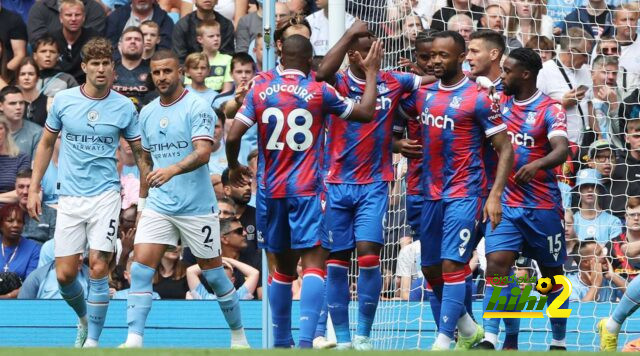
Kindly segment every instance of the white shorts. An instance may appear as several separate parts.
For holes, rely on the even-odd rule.
[[[192,253],[195,257],[203,259],[208,259],[217,257],[221,255],[220,231],[218,215],[217,213],[197,216],[173,216],[159,213],[150,209],[144,209],[141,214],[136,233],[134,244],[149,243],[177,246],[179,240],[183,241],[181,245],[190,247]]]
[[[54,247],[55,257],[61,257],[84,253],[88,245],[89,249],[110,252],[115,252],[121,204],[120,192],[111,190],[95,196],[88,197],[72,196],[59,196],[56,225],[54,237]]]

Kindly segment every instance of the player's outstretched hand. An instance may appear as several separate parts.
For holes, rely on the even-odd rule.
[[[399,67],[406,67],[413,73],[417,75],[422,76],[426,75],[426,73],[421,69],[417,65],[417,64],[406,58],[401,57],[398,62]]]
[[[41,201],[39,193],[34,192],[30,191],[28,195],[28,199],[27,208],[29,216],[33,219],[39,222],[40,222],[39,216],[43,213],[42,212]]]
[[[229,170],[229,180],[231,185],[235,187],[241,187],[251,183],[252,172],[249,167],[240,164],[235,168]]]
[[[408,158],[422,158],[422,145],[419,144],[417,140],[402,139],[397,141],[398,146],[402,155]]]
[[[352,36],[352,38],[356,38],[370,36],[371,34],[366,23],[363,21],[359,19],[357,19],[348,30],[347,29],[348,34]]]
[[[147,176],[147,181],[150,187],[155,188],[159,187],[168,182],[171,178],[177,174],[177,172],[173,165],[163,168],[159,168],[151,172]]]
[[[521,167],[514,176],[516,183],[521,185],[529,183],[534,177],[540,167],[538,166],[537,161],[535,161]]]
[[[487,201],[484,207],[483,216],[483,223],[489,219],[492,225],[492,229],[494,229],[498,226],[501,221],[502,215],[502,205],[499,197],[497,198],[490,196]]]
[[[363,60],[359,52],[356,51],[354,54],[356,58],[357,63],[367,72],[372,73],[377,73],[380,69],[382,59],[384,52],[382,47],[382,43],[379,39],[372,44],[372,45],[365,59]]]

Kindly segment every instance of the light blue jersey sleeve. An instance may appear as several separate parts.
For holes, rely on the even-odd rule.
[[[45,128],[52,132],[57,133],[62,129],[62,122],[59,116],[59,105],[58,103],[62,100],[60,95],[57,94],[54,98],[51,108],[48,113],[45,123]]]
[[[124,117],[128,117],[128,121],[122,132],[124,137],[128,141],[134,141],[140,139],[139,119],[137,111],[133,103],[131,103],[130,108],[130,112]]]

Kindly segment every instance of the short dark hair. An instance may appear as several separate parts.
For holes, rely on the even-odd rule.
[[[26,169],[21,170],[17,173],[16,178],[31,178],[32,176],[32,171],[30,168],[26,168]]]
[[[130,27],[126,27],[121,34],[120,39],[121,40],[123,39],[126,34],[132,32],[136,32],[140,34],[140,36],[144,38],[144,35],[141,30],[140,27],[134,26],[128,26]]]
[[[509,52],[508,57],[515,59],[518,63],[520,65],[531,72],[536,77],[538,73],[542,68],[542,61],[540,57],[533,49],[527,48],[516,48]]]
[[[300,59],[311,58],[313,55],[313,47],[309,39],[301,35],[295,35],[287,37],[283,43],[282,50],[282,57],[286,56],[291,59],[293,55]]]
[[[470,40],[480,39],[491,45],[493,48],[497,48],[501,56],[505,52],[506,48],[504,37],[503,35],[493,30],[481,30],[474,32],[470,35]]]
[[[226,234],[232,231],[231,226],[232,223],[239,223],[242,225],[241,221],[235,217],[229,217],[231,218],[220,219],[219,224],[220,222],[220,233],[221,237]]]
[[[254,73],[257,69],[255,61],[253,59],[248,53],[244,52],[237,52],[232,56],[231,65],[231,71],[233,72],[235,66],[240,65],[251,64],[254,71]]]
[[[44,45],[51,45],[55,46],[56,50],[60,53],[60,50],[56,41],[52,36],[47,34],[39,38],[35,41],[33,49],[35,54],[35,52],[37,52],[40,47]]]
[[[34,57],[27,56],[22,59],[18,65],[16,72],[16,74],[19,79],[19,73],[23,66],[31,65],[34,69],[35,73],[38,78],[40,78],[40,70],[37,64],[33,58]]]
[[[151,58],[150,61],[155,61],[169,59],[174,59],[179,62],[180,62],[178,56],[173,50],[167,49],[158,49]]]
[[[448,31],[440,31],[433,34],[432,37],[435,41],[436,38],[449,38],[453,39],[454,42],[461,50],[460,54],[466,52],[466,44],[463,36],[459,33],[455,31],[451,31],[447,30]]]
[[[274,33],[274,40],[275,42],[284,40],[284,33],[290,28],[296,26],[303,26],[307,28],[311,34],[312,32],[311,26],[304,16],[299,15],[295,15],[283,20],[279,21],[276,29]]]
[[[225,168],[222,173],[221,176],[221,182],[223,186],[225,186],[229,185],[229,169],[227,168]]]
[[[0,103],[4,103],[5,99],[6,101],[6,96],[10,94],[22,94],[22,92],[18,87],[13,85],[9,85],[0,90]]]
[[[431,42],[434,40],[433,39],[432,35],[438,31],[431,29],[425,29],[427,30],[423,30],[418,33],[415,40],[415,44],[417,45],[421,43]]]

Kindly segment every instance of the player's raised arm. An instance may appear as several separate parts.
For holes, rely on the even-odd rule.
[[[359,52],[355,52],[356,59],[359,65],[362,66],[365,72],[366,80],[365,89],[360,102],[355,103],[352,111],[348,118],[349,120],[361,122],[368,122],[372,121],[375,114],[377,94],[377,77],[380,67],[383,54],[382,43],[380,40],[373,43],[366,58],[362,59]]]
[[[502,210],[501,197],[509,175],[510,175],[514,158],[514,151],[509,137],[506,131],[502,131],[495,134],[490,137],[493,146],[498,155],[498,162],[495,181],[492,188],[484,208],[483,222],[486,222],[487,218],[491,221],[493,230],[500,223],[502,216]]]
[[[317,72],[316,73],[316,81],[324,81],[333,85],[335,81],[335,75],[339,70],[347,53],[352,45],[354,40],[364,36],[371,36],[366,23],[360,20],[356,20],[340,39],[327,53],[320,64]]]
[[[47,126],[44,130],[37,148],[33,164],[33,170],[31,178],[31,184],[29,189],[28,202],[27,207],[30,217],[38,221],[40,220],[38,216],[42,214],[40,192],[42,178],[51,160],[58,134],[58,132],[51,129]]]

